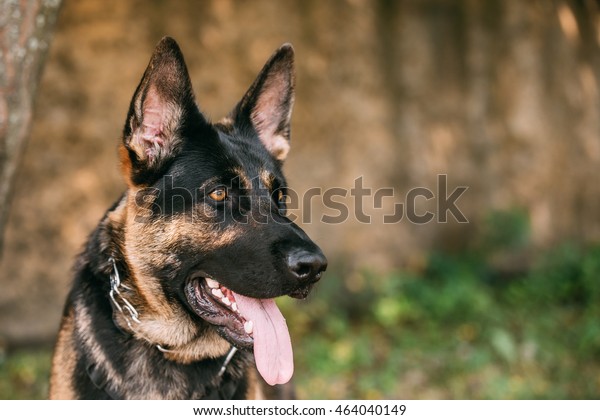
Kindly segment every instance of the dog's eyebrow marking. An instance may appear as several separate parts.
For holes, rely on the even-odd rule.
[[[201,183],[197,188],[205,193],[211,192],[213,188],[218,185],[223,186],[227,188],[232,188],[236,187],[235,180],[238,179],[239,181],[239,186],[244,189],[248,189],[251,188],[251,183],[247,176],[246,176],[241,168],[234,168],[232,172],[236,175],[232,179],[224,182],[223,178],[216,176],[217,177],[212,177]]]
[[[251,179],[249,179],[247,175],[241,167],[237,167],[233,169],[233,171],[238,177],[240,182],[240,186],[245,189],[250,189],[252,188],[252,184]]]
[[[219,177],[213,177],[206,180],[199,185],[198,188],[199,189],[206,193],[210,193],[209,188],[220,181]]]
[[[274,189],[273,188],[275,181],[276,177],[272,173],[267,170],[263,168],[263,169],[260,170],[259,175],[260,179],[265,187],[270,191]]]

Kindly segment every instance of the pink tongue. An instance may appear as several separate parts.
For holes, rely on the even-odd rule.
[[[245,319],[253,322],[254,353],[257,369],[266,382],[270,385],[287,383],[291,379],[294,368],[291,341],[285,320],[275,303],[273,299],[255,299],[233,293],[240,312]]]

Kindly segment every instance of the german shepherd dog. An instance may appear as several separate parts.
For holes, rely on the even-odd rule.
[[[304,299],[326,269],[327,261],[321,250],[285,215],[287,185],[281,167],[289,149],[291,112],[294,98],[294,50],[286,43],[274,53],[244,96],[227,117],[216,123],[210,123],[197,107],[182,53],[173,38],[161,39],[133,96],[126,119],[119,155],[128,190],[104,215],[75,264],[75,279],[66,303],[52,363],[50,394],[51,399],[236,399],[273,397],[291,378],[293,371],[292,347],[286,323],[272,298],[284,295]]]

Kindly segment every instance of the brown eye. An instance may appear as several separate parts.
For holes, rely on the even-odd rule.
[[[225,200],[227,197],[227,192],[225,188],[217,188],[210,193],[209,196],[212,199],[217,202],[221,202]]]

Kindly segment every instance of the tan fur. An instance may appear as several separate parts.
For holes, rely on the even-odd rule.
[[[95,338],[90,334],[82,334],[83,341],[88,351],[91,352],[92,359],[105,367],[108,380],[112,382],[117,387],[121,385],[120,375],[112,368],[110,363],[105,354],[101,349]],[[77,309],[77,316],[74,317],[74,328],[80,331],[93,331],[94,327],[88,309],[84,306]]]
[[[273,189],[273,183],[275,178],[273,174],[263,169],[260,172],[260,177],[261,181],[266,188],[270,191],[274,190]]]
[[[250,367],[247,372],[248,384],[248,389],[246,395],[246,399],[251,400],[264,400],[265,396],[259,380],[258,374],[255,367]]]
[[[223,132],[230,133],[233,129],[234,122],[233,119],[229,116],[228,116],[221,119],[217,122],[216,121],[215,126],[219,127]]]
[[[263,142],[268,150],[274,158],[280,161],[284,161],[287,157],[290,150],[290,145],[288,140],[284,136],[277,134],[269,136],[268,140],[264,140]],[[263,140],[262,136],[260,140]]]
[[[247,189],[251,189],[252,187],[252,183],[250,179],[244,171],[240,168],[235,168],[234,171],[235,173],[238,177],[240,181],[240,185],[244,188]]]
[[[57,342],[55,349],[55,356],[52,361],[49,395],[50,399],[73,399],[76,395],[71,381],[72,375],[75,369],[74,346],[72,341],[74,324],[74,315],[72,309],[62,320]]]
[[[227,354],[231,348],[231,345],[217,334],[214,330],[206,330],[204,335],[193,340],[185,345],[174,348],[164,354],[165,358],[181,363],[189,363],[207,358],[216,358],[221,357]]]
[[[124,178],[130,188],[134,186],[131,180],[132,169],[132,165],[131,161],[129,157],[129,153],[127,149],[124,144],[120,144],[118,150],[120,163],[121,167],[121,171]]]

